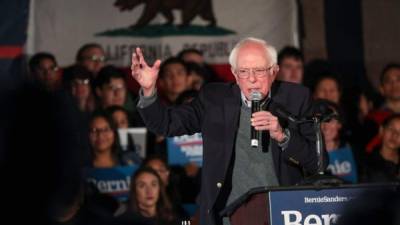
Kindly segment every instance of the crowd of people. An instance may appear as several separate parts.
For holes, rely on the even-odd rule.
[[[137,165],[141,167],[132,175],[129,201],[121,203],[100,194],[86,183],[81,184],[72,201],[55,213],[54,223],[59,224],[110,224],[116,221],[120,224],[180,224],[182,220],[197,216],[189,213],[181,206],[185,203],[196,204],[200,190],[202,168],[192,163],[179,167],[168,165],[165,135],[148,132],[146,158],[141,158],[135,151],[122,151],[119,143],[118,128],[144,127],[145,123],[138,108],[139,94],[129,90],[127,83],[128,75],[119,68],[109,64],[100,44],[91,43],[83,45],[77,52],[75,63],[65,68],[59,68],[55,55],[44,52],[33,55],[29,61],[29,76],[34,86],[50,94],[64,93],[72,102],[78,112],[80,124],[84,127],[80,140],[83,149],[80,167],[101,168],[111,168],[116,166]],[[357,106],[355,110],[344,104],[343,99],[347,93],[341,82],[343,78],[328,66],[319,69],[311,74],[305,73],[307,67],[302,52],[294,47],[285,47],[277,54],[277,81],[296,83],[309,88],[316,103],[313,109],[315,113],[333,112],[334,116],[329,120],[322,123],[321,127],[326,151],[329,156],[326,172],[336,176],[348,183],[385,182],[398,181],[400,177],[399,163],[400,133],[400,64],[390,63],[383,68],[380,77],[379,91],[375,93],[358,86]],[[221,82],[221,78],[205,60],[201,52],[195,49],[185,49],[175,56],[162,61],[159,66],[157,86],[159,101],[164,105],[172,108],[190,103],[197,98],[205,84],[210,83]],[[257,70],[236,72],[250,76],[257,75]],[[272,185],[278,183],[270,181]]]

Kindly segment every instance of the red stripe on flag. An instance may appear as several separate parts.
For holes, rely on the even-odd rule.
[[[231,68],[229,64],[212,64],[210,65],[212,68],[216,73],[223,81],[230,82],[234,82],[235,80],[235,78],[231,71]]]
[[[21,55],[23,50],[24,49],[20,46],[0,46],[0,58],[6,58],[11,59]]]

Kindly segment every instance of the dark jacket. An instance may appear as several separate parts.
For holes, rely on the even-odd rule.
[[[148,128],[156,133],[166,136],[176,136],[201,132],[203,137],[203,166],[200,199],[200,216],[201,224],[220,224],[221,222],[218,212],[224,208],[230,191],[231,174],[233,166],[233,155],[237,131],[239,124],[240,108],[242,103],[240,89],[236,84],[218,83],[213,83],[205,86],[200,92],[199,96],[188,105],[166,108],[158,100],[145,108],[138,109]],[[298,183],[303,177],[303,171],[310,173],[316,172],[318,167],[315,145],[315,135],[311,125],[302,125],[288,124],[291,138],[287,147],[283,152],[275,141],[271,142],[274,165],[280,185],[292,185]],[[312,112],[311,98],[308,89],[300,85],[285,82],[275,81],[271,89],[271,94],[273,101],[283,105],[287,111],[299,117],[310,116]]]

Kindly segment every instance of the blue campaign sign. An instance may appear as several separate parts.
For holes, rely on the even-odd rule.
[[[108,194],[112,196],[119,201],[124,201],[128,200],[129,196],[130,182],[131,177],[136,170],[137,170],[138,166],[117,166],[119,167],[107,168],[89,168],[85,169],[85,180],[90,183],[94,184],[101,193]]]
[[[347,181],[352,183],[356,183],[358,179],[357,174],[357,168],[356,163],[354,159],[352,149],[348,146],[344,146],[344,147],[329,151],[328,150],[329,158],[329,164],[327,168],[332,174],[337,176]]]
[[[184,166],[190,162],[192,162],[200,166],[202,165],[203,148],[202,141],[202,137],[201,133],[197,133],[193,135],[185,135],[171,138],[167,138],[168,160],[169,165],[180,165]]]
[[[359,188],[344,188],[340,189],[307,190],[297,190],[271,191],[269,194],[270,202],[270,217],[271,225],[312,225],[310,224],[326,225],[335,224],[338,218],[343,212],[347,204],[365,191],[365,189]]]

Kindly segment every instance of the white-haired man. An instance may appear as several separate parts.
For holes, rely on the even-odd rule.
[[[311,126],[290,124],[279,121],[277,116],[267,110],[251,114],[251,91],[257,91],[261,93],[263,99],[270,99],[286,107],[289,112],[300,117],[308,116],[312,113],[310,95],[307,89],[297,84],[275,81],[279,68],[276,64],[276,50],[264,41],[256,38],[246,38],[237,43],[230,55],[229,60],[237,83],[214,83],[206,85],[200,92],[199,97],[187,105],[173,108],[165,108],[159,101],[156,94],[156,83],[160,60],[156,61],[151,68],[144,60],[140,49],[136,49],[132,59],[132,74],[141,86],[140,99],[138,106],[140,113],[149,129],[166,136],[174,136],[202,132],[203,138],[203,160],[202,183],[200,201],[200,218],[201,224],[213,225],[218,224],[230,224],[227,219],[222,219],[219,215],[219,211],[251,188],[262,186],[293,185],[299,182],[303,177],[303,170],[311,174],[316,172],[318,167],[314,134]],[[264,141],[263,145],[255,149],[250,146],[250,125],[269,134],[269,139]]]

